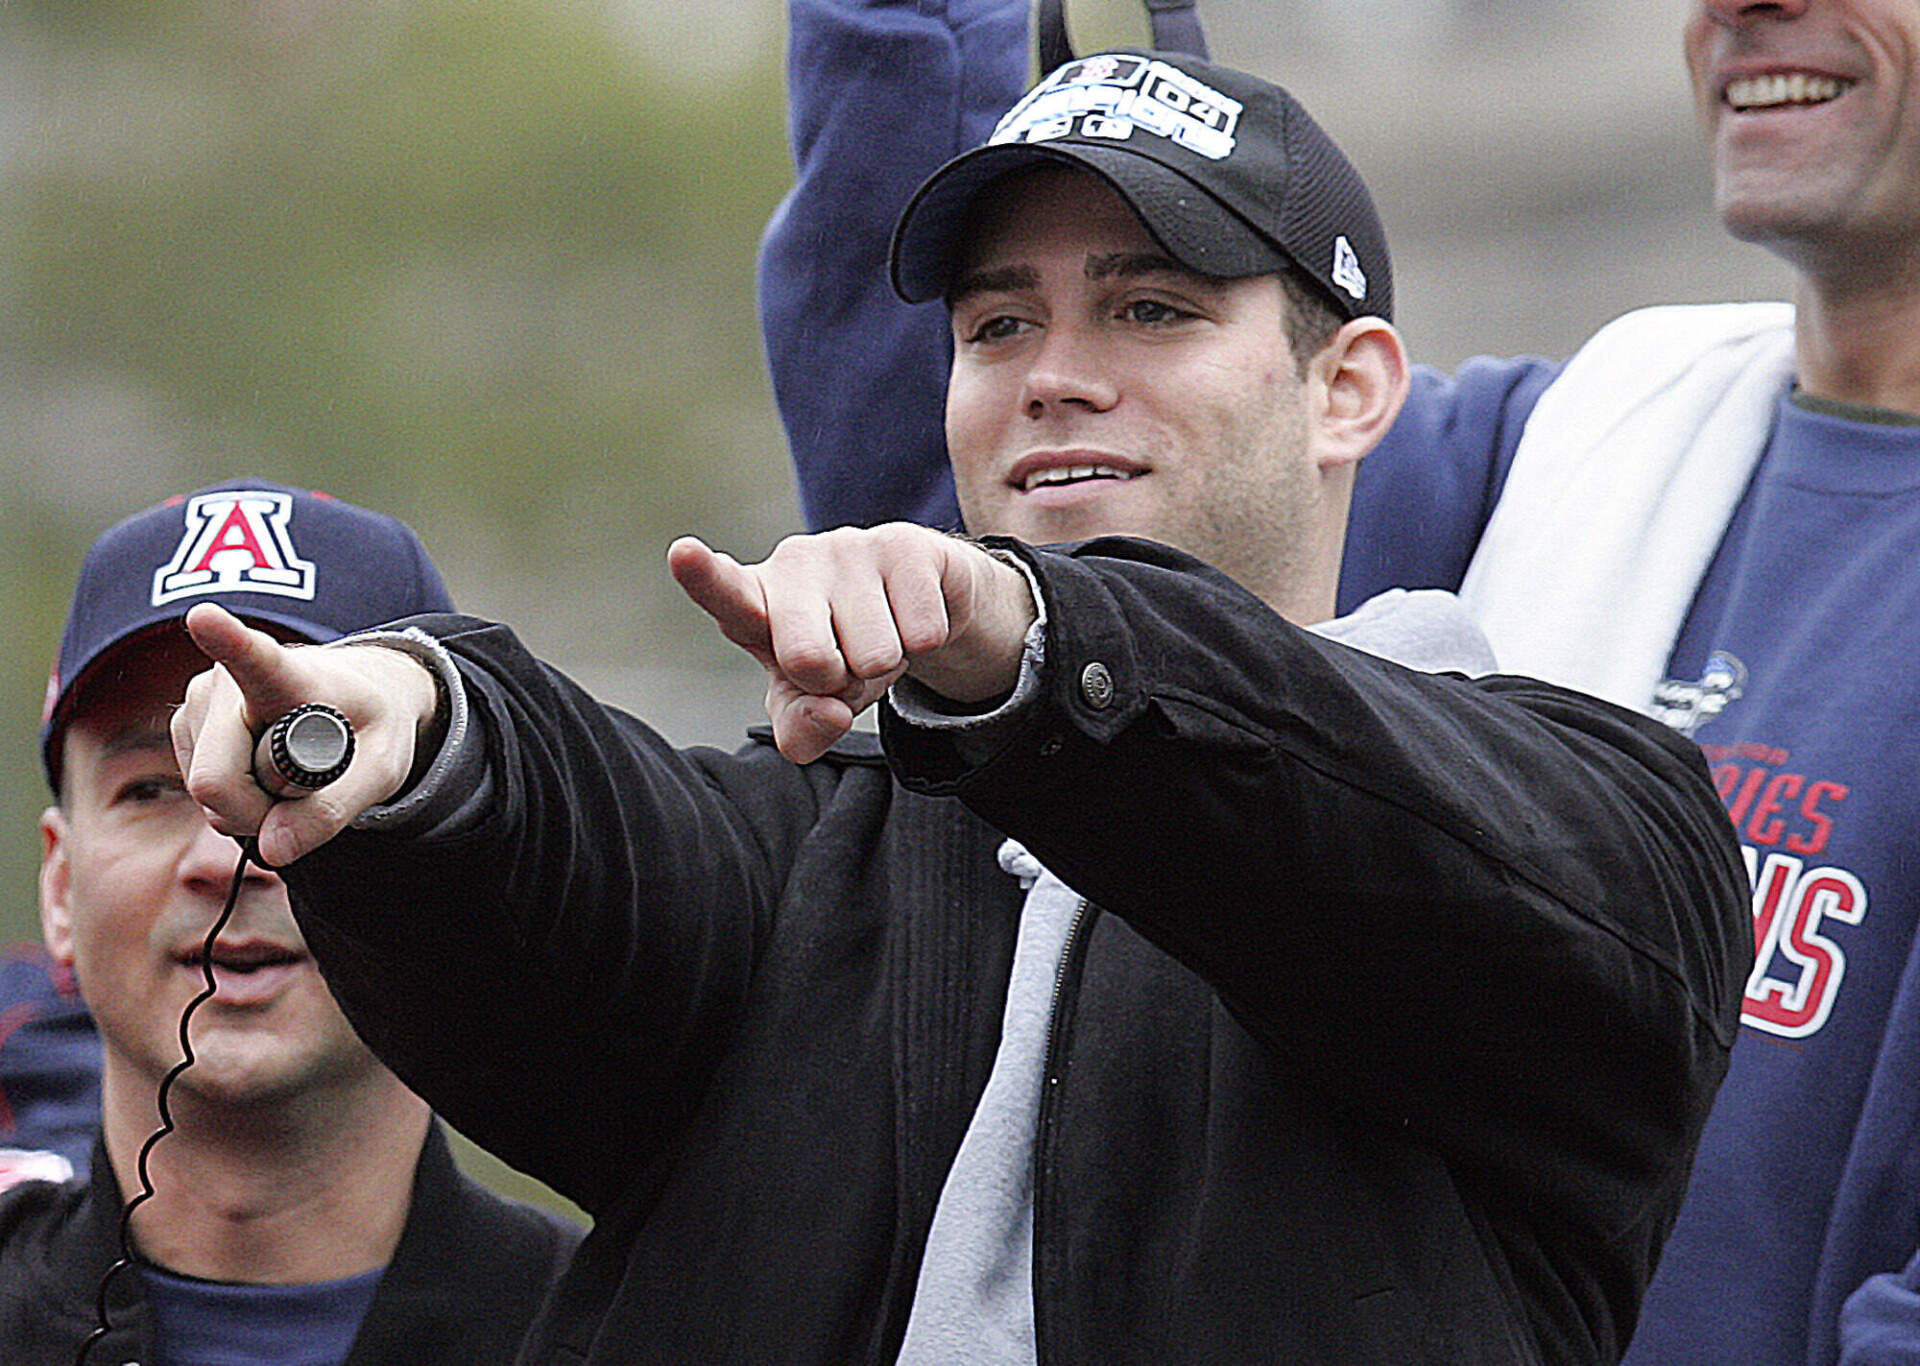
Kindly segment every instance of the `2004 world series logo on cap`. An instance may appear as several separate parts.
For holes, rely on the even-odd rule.
[[[1235,149],[1235,131],[1244,106],[1167,63],[1131,54],[1101,54],[1064,65],[1027,95],[998,124],[989,143],[1048,141],[1077,133],[1081,137],[1125,141],[1137,129],[1160,136],[1211,160],[1222,160]]]
[[[315,596],[315,564],[297,556],[288,530],[294,505],[291,496],[277,491],[227,490],[193,497],[185,505],[185,532],[170,560],[154,573],[151,603],[156,606],[192,596],[215,593],[250,592],[310,600]]]

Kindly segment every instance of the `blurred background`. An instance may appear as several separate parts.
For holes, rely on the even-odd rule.
[[[752,295],[756,238],[789,180],[783,108],[784,5],[768,0],[0,0],[0,625],[9,647],[0,652],[0,940],[35,936],[36,817],[46,798],[35,749],[42,690],[78,561],[91,537],[127,513],[217,478],[252,472],[395,512],[420,530],[464,609],[514,623],[537,651],[679,740],[733,744],[757,712],[761,681],[671,589],[663,548],[683,531],[755,558],[796,524],[795,497],[759,345]],[[1725,238],[1714,225],[1678,47],[1684,7],[1671,0],[1201,0],[1215,58],[1289,85],[1351,154],[1373,187],[1395,251],[1400,320],[1417,358],[1448,366],[1478,351],[1562,355],[1608,318],[1637,303],[1778,297],[1786,276],[1767,256]],[[1145,41],[1137,0],[1069,0],[1078,47]]]

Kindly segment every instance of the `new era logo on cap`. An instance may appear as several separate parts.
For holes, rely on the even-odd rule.
[[[1334,258],[1330,278],[1334,284],[1344,290],[1356,300],[1364,300],[1366,296],[1367,280],[1357,255],[1347,237],[1343,235],[1337,238],[1334,244]]]
[[[315,595],[316,571],[313,563],[298,556],[289,533],[294,501],[289,494],[264,490],[233,490],[194,496],[186,502],[183,534],[171,558],[154,572],[151,602],[155,607],[193,596],[239,592],[264,593],[311,601]]]
[[[1058,69],[1025,97],[998,124],[989,143],[1040,142],[1072,136],[1124,142],[1137,128],[1168,139],[1210,160],[1222,160],[1235,149],[1234,133],[1243,105],[1163,61],[1132,54],[1103,54],[1072,62]]]

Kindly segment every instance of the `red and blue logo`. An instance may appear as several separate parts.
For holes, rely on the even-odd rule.
[[[154,606],[200,595],[248,592],[311,600],[315,597],[315,564],[298,556],[289,532],[294,502],[288,493],[263,490],[225,490],[197,496],[186,501],[184,533],[170,560],[155,572],[151,600]]]

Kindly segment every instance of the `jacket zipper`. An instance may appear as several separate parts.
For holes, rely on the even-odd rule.
[[[1032,1179],[1034,1212],[1032,1297],[1037,1361],[1043,1365],[1048,1360],[1041,1279],[1044,1246],[1046,1173],[1049,1167],[1048,1152],[1056,1119],[1056,1096],[1064,1080],[1062,1046],[1067,1027],[1066,1018],[1083,963],[1085,942],[1089,937],[1089,928],[1098,911],[1085,897],[1081,897],[1070,923],[1052,991]]]

